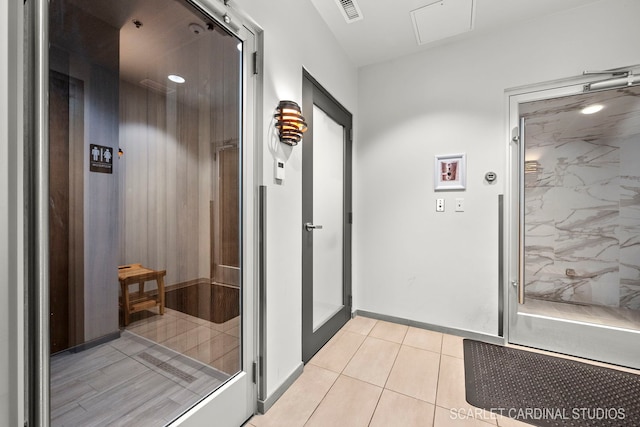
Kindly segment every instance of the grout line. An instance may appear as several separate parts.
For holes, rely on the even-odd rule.
[[[368,427],[372,421],[380,401],[382,395],[385,389],[386,383],[390,374],[391,370],[390,370],[388,375],[386,380],[385,378],[385,383],[381,389],[380,393],[376,402],[374,409],[371,414],[367,423]],[[365,337],[361,345],[351,358],[353,358],[362,345],[370,335],[373,330],[378,323],[378,320],[376,320],[373,326]],[[397,353],[394,359],[394,365],[397,358]],[[375,336],[370,338],[376,338]],[[393,370],[393,364],[391,368]],[[398,352],[399,354],[399,349]],[[351,359],[349,362],[350,363]],[[346,370],[346,365],[345,368]]]
[[[367,425],[368,427],[371,423],[376,412],[383,393],[384,393],[385,388],[382,388],[375,405],[374,409],[371,414],[367,423]]]
[[[388,382],[388,380],[395,366],[399,355],[402,350],[403,344],[400,344],[400,346],[397,352],[390,370],[389,369],[389,373],[388,373],[383,386],[383,392],[385,390]]]
[[[331,385],[324,394],[311,413],[304,422],[303,425],[306,425],[315,413],[321,404],[326,398],[326,397],[332,389],[339,378],[340,378],[341,374],[338,374],[334,380]],[[336,372],[326,369],[327,368],[318,367],[318,368],[326,370],[330,372],[334,373]]]
[[[370,335],[365,335],[365,337],[361,343],[358,346],[349,359],[345,365],[339,373],[341,375],[343,375],[343,373],[346,368],[350,363],[362,346],[366,340],[369,336]]]
[[[442,350],[444,338],[444,333],[440,338],[441,341],[439,358],[438,367],[438,373],[436,381],[436,388],[434,400],[434,409],[432,422],[432,426],[436,427],[435,426],[435,424],[436,410],[438,406],[437,404],[438,398],[439,385],[442,363],[441,365],[442,359]]]

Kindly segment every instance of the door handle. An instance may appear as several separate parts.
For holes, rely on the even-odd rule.
[[[311,223],[305,223],[305,225],[304,226],[307,231],[311,231],[315,229],[323,229],[323,226],[321,225],[315,225]]]

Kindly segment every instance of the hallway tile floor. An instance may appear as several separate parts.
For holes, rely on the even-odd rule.
[[[486,427],[490,426],[513,427],[530,425],[476,408],[465,401],[465,383],[463,338],[455,336],[363,317],[356,317],[348,322],[314,357],[304,368],[304,372],[265,415],[257,415],[248,421],[247,427],[303,426],[380,427],[446,427],[453,426]]]

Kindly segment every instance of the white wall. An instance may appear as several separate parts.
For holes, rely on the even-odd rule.
[[[302,144],[292,148],[274,141],[272,117],[279,100],[293,100],[301,104],[303,66],[340,102],[357,117],[357,72],[346,56],[310,1],[290,0],[265,1],[261,0],[237,0],[235,4],[253,18],[264,31],[263,154],[263,182],[267,187],[267,356],[267,394],[271,395],[301,363],[301,250],[302,228],[301,209],[302,195],[301,184]],[[279,156],[286,161],[286,178],[281,186],[276,184],[273,176],[274,166],[274,146]]]
[[[507,136],[505,89],[579,75],[583,70],[612,68],[640,63],[640,52],[631,41],[640,38],[636,17],[640,15],[640,3],[636,0],[606,0],[580,8],[527,22],[470,40],[452,43],[415,55],[359,69],[359,133],[355,154],[354,269],[354,308],[442,326],[496,335],[498,326],[498,196],[506,191]],[[467,153],[467,190],[462,192],[433,192],[433,155],[459,152]],[[490,170],[498,173],[497,182],[490,186],[482,177]],[[435,213],[436,197],[446,198],[446,212]],[[455,197],[465,198],[465,212],[454,212]]]
[[[23,385],[22,379],[23,371],[22,352],[23,342],[22,330],[23,326],[22,297],[23,281],[21,277],[22,247],[21,239],[22,217],[22,207],[19,201],[21,181],[18,177],[22,165],[18,154],[22,148],[21,108],[22,104],[19,100],[22,87],[22,76],[20,64],[22,60],[20,36],[22,29],[21,3],[17,2],[1,2],[0,7],[0,425],[22,425]]]

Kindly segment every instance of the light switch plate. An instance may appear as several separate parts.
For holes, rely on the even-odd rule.
[[[275,177],[276,179],[281,181],[285,179],[285,162],[282,160],[276,157],[275,162]]]
[[[458,212],[463,212],[464,210],[464,198],[456,198],[455,203],[455,211]]]
[[[445,202],[443,198],[438,198],[436,201],[436,212],[444,212],[445,210]]]

